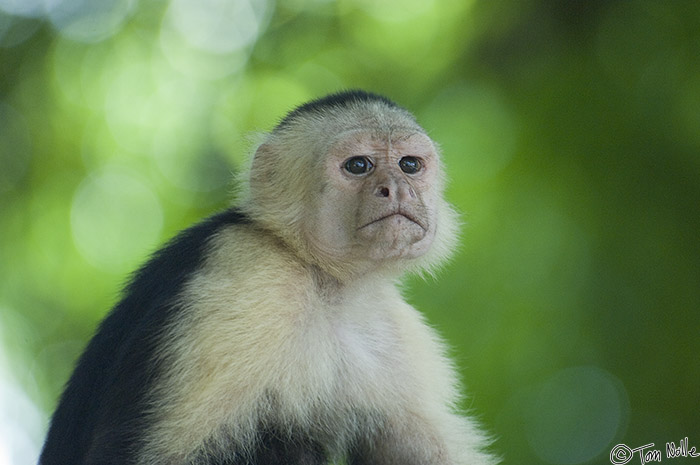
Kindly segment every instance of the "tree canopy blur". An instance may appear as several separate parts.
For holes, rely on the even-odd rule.
[[[128,274],[177,231],[226,206],[233,196],[235,175],[246,161],[254,132],[270,130],[285,113],[305,100],[342,89],[359,87],[385,94],[411,110],[442,147],[450,178],[449,197],[462,213],[465,224],[459,253],[435,280],[408,279],[405,294],[448,340],[467,386],[466,408],[472,409],[495,439],[493,448],[507,464],[610,464],[610,449],[622,442],[632,449],[650,443],[665,454],[665,443],[685,439],[700,447],[700,1],[675,1],[325,0],[0,0],[0,463],[32,463],[37,455],[51,412],[76,360],[98,323],[115,302]]]

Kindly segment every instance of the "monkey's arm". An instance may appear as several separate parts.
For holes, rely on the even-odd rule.
[[[492,456],[481,450],[488,441],[469,418],[459,414],[456,407],[460,400],[460,391],[456,373],[450,361],[445,355],[446,351],[444,344],[436,332],[425,323],[422,315],[406,303],[395,309],[393,318],[399,330],[400,340],[399,346],[408,361],[405,373],[401,374],[405,391],[400,394],[408,400],[400,411],[387,416],[386,421],[371,435],[359,442],[351,452],[350,464],[355,465],[381,464],[386,465],[412,464],[459,465],[483,465],[496,463]]]
[[[474,441],[475,428],[464,418],[454,415],[442,424],[436,425],[433,420],[415,412],[406,412],[404,416],[386,425],[374,435],[357,443],[350,453],[349,465],[369,465],[373,464],[390,465],[483,465],[494,464],[493,456],[477,451],[484,444]]]

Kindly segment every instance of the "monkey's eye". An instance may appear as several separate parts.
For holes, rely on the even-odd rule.
[[[400,167],[403,172],[409,174],[414,174],[422,169],[422,164],[420,160],[416,157],[408,156],[409,157],[404,157],[400,159],[399,164]]]
[[[373,164],[368,158],[361,156],[356,156],[358,157],[353,157],[347,160],[344,165],[345,170],[352,174],[357,175],[365,174],[369,172],[373,168]]]

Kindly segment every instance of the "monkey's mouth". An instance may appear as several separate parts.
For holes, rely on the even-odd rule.
[[[391,212],[378,218],[374,219],[369,222],[358,228],[360,230],[382,221],[389,219],[393,217],[398,216],[402,217],[414,223],[420,227],[427,232],[427,227],[423,225],[420,221],[409,213],[402,210],[397,211]]]

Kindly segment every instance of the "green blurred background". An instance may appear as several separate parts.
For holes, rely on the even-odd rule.
[[[97,323],[114,303],[130,271],[179,230],[230,204],[235,188],[232,179],[246,161],[252,134],[271,129],[288,110],[308,99],[345,88],[359,87],[383,93],[412,110],[443,149],[450,176],[449,198],[462,213],[465,225],[458,254],[435,280],[408,279],[405,293],[449,342],[470,396],[464,402],[496,440],[492,448],[509,464],[610,464],[609,451],[620,442],[633,448],[654,442],[665,458],[665,443],[683,439],[700,446],[700,1],[291,0],[0,0],[0,464],[33,464],[61,388]]]

